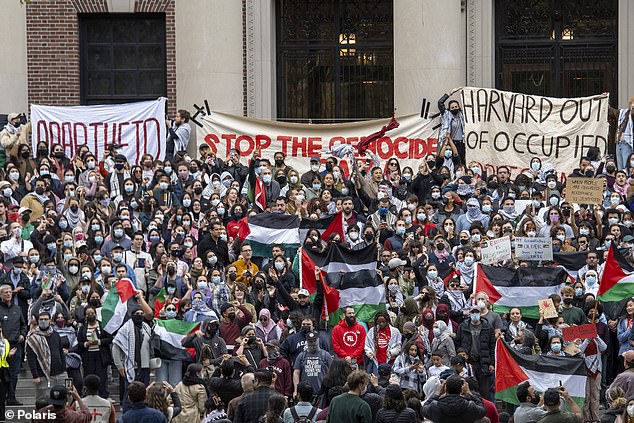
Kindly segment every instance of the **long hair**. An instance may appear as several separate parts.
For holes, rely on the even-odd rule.
[[[375,314],[374,321],[374,341],[375,349],[378,349],[378,326],[377,322],[380,317],[384,317],[388,325],[388,327],[391,323],[391,321],[389,313],[385,310],[380,310]]]
[[[384,397],[383,404],[383,408],[386,409],[392,409],[397,411],[401,411],[405,409],[407,405],[405,400],[404,397],[398,398],[399,399],[392,398],[387,395]]]
[[[265,423],[276,423],[283,413],[286,408],[287,402],[285,397],[279,394],[275,394],[269,397],[268,404],[268,409],[264,417]]]
[[[339,358],[335,358],[331,364],[325,377],[321,384],[330,388],[337,386],[344,386],[346,383],[348,375],[352,372],[352,369],[345,359]]]
[[[169,418],[168,414],[167,397],[165,390],[162,384],[158,383],[154,383],[147,389],[147,393],[145,403],[150,407],[158,410],[167,418]]]

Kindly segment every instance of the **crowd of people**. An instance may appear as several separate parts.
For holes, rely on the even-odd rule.
[[[443,97],[439,149],[411,169],[392,157],[383,164],[371,154],[351,159],[334,156],[309,157],[306,169],[294,169],[279,150],[269,161],[257,150],[247,157],[235,150],[220,158],[203,142],[193,158],[186,152],[191,132],[188,112],[180,110],[169,124],[168,155],[163,161],[145,153],[135,165],[112,144],[101,158],[84,145],[70,156],[62,145],[39,143],[32,151],[27,121],[13,113],[0,135],[2,168],[0,182],[0,421],[6,404],[55,412],[59,422],[133,422],[422,422],[489,422],[634,421],[634,298],[615,304],[599,304],[596,299],[609,245],[617,246],[634,266],[633,154],[617,165],[615,157],[590,147],[574,169],[559,169],[535,156],[527,161],[525,170],[466,162],[461,104]],[[274,245],[268,257],[255,256],[252,246],[238,235],[245,218],[261,213],[296,214],[302,219],[318,220],[342,212],[345,232],[322,240],[320,231],[310,229],[300,248],[321,253],[334,243],[354,250],[376,245],[377,273],[385,285],[385,307],[368,322],[356,320],[355,307],[344,307],[341,321],[331,326],[323,316],[322,299],[303,288],[298,269],[299,252],[288,256],[284,245]],[[527,319],[517,307],[502,315],[494,311],[486,293],[474,290],[474,274],[484,241],[507,236],[552,238],[553,252],[586,252],[586,263],[553,300],[559,317]],[[495,344],[500,337],[521,354],[583,357],[587,365],[586,402],[580,409],[562,386],[539,393],[527,382],[517,388],[518,408],[494,402]],[[199,329],[181,339],[190,356],[155,358],[158,321],[200,322]],[[566,175],[605,179],[605,200],[600,204],[573,204],[565,200]],[[108,303],[125,280],[136,288],[119,328],[111,334],[103,325]],[[616,142],[632,145],[634,98],[618,119]],[[591,322],[597,326],[598,337],[576,342],[564,341],[563,328]],[[18,377],[29,377],[36,393],[36,404],[23,404],[15,397]],[[556,266],[553,262],[522,261],[514,258],[494,265],[512,268]],[[260,184],[266,210],[260,209],[252,194]],[[531,200],[523,210],[516,209],[516,200]],[[118,393],[108,389],[118,383]]]

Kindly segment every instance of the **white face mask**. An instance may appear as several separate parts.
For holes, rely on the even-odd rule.
[[[627,406],[627,410],[628,416],[633,417],[634,417],[634,404]]]

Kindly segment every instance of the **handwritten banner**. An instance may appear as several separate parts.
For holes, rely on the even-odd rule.
[[[87,145],[98,160],[102,158],[108,145],[117,144],[121,146],[120,153],[124,155],[130,163],[137,164],[143,154],[150,154],[156,159],[164,159],[167,129],[165,123],[165,108],[166,98],[160,98],[156,100],[114,105],[78,106],[52,106],[32,105],[31,110],[32,134],[32,145],[33,155],[36,155],[38,142],[45,142],[51,151],[53,145],[61,145],[68,157],[73,157],[81,146]]]
[[[605,180],[602,178],[570,177],[566,181],[566,201],[571,203],[584,204],[600,204],[603,202],[604,184]]]
[[[506,236],[505,237],[497,238],[481,242],[481,262],[488,265],[511,259],[511,246],[510,237]]]
[[[517,258],[521,260],[538,261],[553,261],[552,239],[546,237],[542,238],[520,237],[515,237],[515,254]]]
[[[556,98],[536,96],[484,88],[465,87],[462,92],[462,107],[465,120],[465,137],[467,161],[477,161],[485,168],[506,165],[516,174],[527,168],[532,157],[540,157],[543,163],[551,163],[558,172],[570,173],[578,164],[580,158],[587,153],[588,147],[598,147],[603,154],[607,150],[609,97],[607,94],[581,98]]]
[[[596,324],[587,324],[562,328],[562,333],[564,341],[573,341],[577,339],[589,339],[597,337],[597,333]]]
[[[329,150],[341,144],[350,144],[354,146],[367,136],[381,129],[390,119],[385,119],[351,123],[333,124],[300,124],[269,121],[247,118],[213,111],[210,115],[197,118],[201,125],[198,129],[198,139],[208,144],[216,155],[223,159],[227,157],[231,149],[237,149],[243,157],[250,157],[256,148],[261,148],[262,158],[267,158],[273,163],[274,152],[282,152],[286,157],[285,163],[301,172],[309,170],[309,157],[320,156],[323,163]],[[383,137],[371,144],[368,150],[384,161],[393,157],[398,159],[402,167],[411,166],[416,172],[421,161],[430,153],[436,154],[438,131],[433,129],[437,122],[417,115],[397,116],[400,126],[390,131]]]

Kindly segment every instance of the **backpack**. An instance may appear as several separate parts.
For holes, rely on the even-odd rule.
[[[307,416],[299,417],[295,406],[294,406],[289,409],[293,418],[293,422],[298,423],[314,423],[313,419],[318,410],[316,407],[312,407],[308,415]]]

